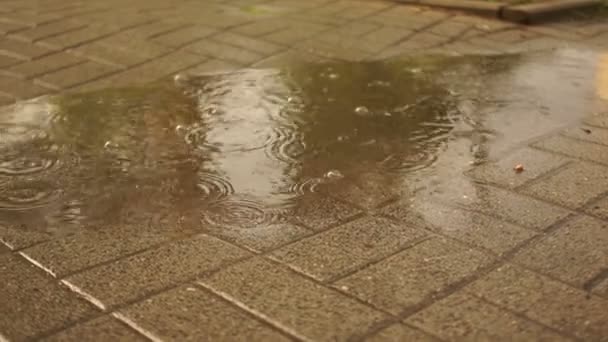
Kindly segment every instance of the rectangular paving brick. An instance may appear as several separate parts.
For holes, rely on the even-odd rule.
[[[4,76],[0,75],[0,92],[11,95],[19,99],[28,99],[52,92],[51,88],[44,87],[37,85],[32,82],[12,77]]]
[[[373,31],[378,31],[381,26],[376,24],[364,22],[356,21],[354,22],[350,22],[346,24],[342,25],[336,29],[329,31],[342,36],[351,36],[355,37],[364,35]]]
[[[0,258],[0,305],[2,312],[0,319],[0,333],[9,340],[24,340],[67,325],[73,322],[95,314],[97,310],[92,306],[61,285],[54,279],[16,254],[2,254]]]
[[[284,247],[272,253],[272,257],[288,265],[293,268],[321,281],[327,281],[359,268],[373,261],[381,259],[393,253],[426,236],[426,232],[401,224],[397,224],[387,219],[366,217],[354,221],[344,225]]]
[[[0,55],[3,55],[20,59],[25,60],[29,60],[41,57],[48,54],[52,53],[54,51],[52,49],[26,42],[24,42],[6,38],[2,38],[4,39],[0,39]]]
[[[456,21],[445,21],[430,27],[426,31],[431,33],[450,38],[459,36],[466,30],[472,26],[468,23],[464,23]]]
[[[168,33],[160,35],[152,39],[154,42],[171,47],[176,47],[183,46],[211,35],[218,31],[214,28],[208,27],[206,26],[198,25],[196,26],[188,27],[184,28]]]
[[[415,307],[428,300],[437,294],[475,274],[477,270],[487,265],[493,259],[488,255],[439,237],[428,240],[401,252],[335,283],[335,286],[348,292],[375,306],[396,314]]]
[[[54,87],[58,89],[66,89],[101,77],[119,70],[118,68],[94,62],[85,62],[50,73],[48,73],[36,79],[49,87]]]
[[[533,146],[537,148],[567,155],[573,157],[608,165],[608,146],[604,146],[597,144],[589,143],[567,138],[562,136],[554,136],[536,143]]]
[[[251,38],[244,35],[237,34],[229,32],[224,32],[212,36],[212,40],[242,48],[251,51],[267,56],[275,54],[285,49],[285,47],[277,44],[264,41],[258,38]]]
[[[599,144],[608,145],[608,129],[597,128],[590,126],[581,126],[577,127],[569,128],[561,132],[564,135],[568,137],[595,143]]]
[[[0,68],[3,68],[8,67],[12,65],[18,64],[23,62],[25,60],[17,58],[13,56],[8,56],[0,55]]]
[[[465,288],[468,293],[560,331],[590,341],[603,341],[608,334],[608,313],[606,309],[608,301],[595,296],[590,296],[585,292],[526,270],[521,269],[511,265],[506,265],[496,270]]]
[[[323,31],[329,30],[332,27],[327,25],[303,22],[291,22],[288,29],[280,30],[270,34],[264,35],[262,39],[269,41],[288,46],[292,46],[298,43],[302,40],[310,38]]]
[[[231,29],[231,31],[254,37],[268,34],[282,30],[287,28],[290,26],[290,22],[287,20],[269,19],[271,20],[261,20],[250,23],[236,27]]]
[[[202,285],[223,297],[263,317],[275,325],[279,325],[294,332],[303,339],[328,341],[333,340],[344,340],[363,333],[376,323],[385,318],[384,315],[364,305],[333,290],[322,286],[281,266],[259,258],[255,258],[230,267],[201,280]]]
[[[68,20],[61,20],[63,21],[58,21],[39,26],[26,30],[19,31],[11,36],[17,39],[32,42],[48,37],[56,35],[78,29],[83,28],[85,24],[70,21]]]
[[[592,291],[593,293],[603,297],[608,300],[608,276],[601,281],[593,287]]]
[[[585,208],[583,209],[586,213],[597,216],[598,217],[603,219],[608,220],[608,197],[600,199],[596,202],[592,203]]]
[[[302,51],[296,49],[292,49],[285,52],[280,53],[264,59],[258,62],[253,64],[252,66],[258,68],[281,68],[293,66],[295,64],[306,62],[315,63],[321,62],[327,60],[322,57],[315,55]]]
[[[66,53],[61,52],[50,55],[31,61],[27,62],[8,68],[6,71],[17,77],[26,78],[32,78],[36,76],[52,72],[56,70],[84,62],[86,60]]]
[[[415,227],[423,227],[452,237],[469,245],[484,248],[498,254],[502,254],[514,248],[518,245],[536,235],[534,231],[501,221],[479,213],[467,211],[425,201],[419,201],[412,205],[408,203],[409,214],[402,214],[400,208],[394,209],[389,206],[384,212],[391,216],[400,216],[402,220]],[[391,211],[398,211],[392,215]]]
[[[80,290],[97,299],[106,307],[110,307],[142,297],[167,287],[184,281],[240,258],[246,257],[248,254],[240,249],[215,238],[205,235],[200,235],[195,237],[167,244],[155,249],[148,251],[68,277],[66,281]]]
[[[238,63],[229,62],[217,59],[210,59],[194,67],[182,71],[182,73],[193,75],[199,75],[211,73],[224,72],[232,71],[240,68],[241,67]]]
[[[112,46],[105,45],[96,42],[78,46],[80,47],[70,50],[71,53],[80,57],[89,59],[100,63],[107,64],[124,68],[137,64],[142,63],[151,58],[151,57],[137,53],[136,51],[132,51]]]
[[[11,21],[7,21],[6,18],[4,18],[0,17],[0,34],[7,34],[13,32],[23,30],[32,27],[31,25],[24,23],[15,22]]]
[[[372,54],[361,49],[357,49],[354,44],[346,46],[324,42],[315,38],[313,39],[304,41],[295,45],[296,48],[311,54],[315,54],[324,58],[331,59],[335,59],[349,61],[361,61],[370,56]]]
[[[431,342],[437,342],[441,341],[441,340],[428,334],[421,331],[410,326],[399,323],[392,325],[365,339],[366,342],[381,342],[408,341]]]
[[[447,191],[445,196],[441,195],[441,199],[444,203],[461,206],[467,209],[487,214],[519,225],[537,230],[544,230],[559,220],[564,218],[571,213],[567,210],[526,196],[509,191],[489,186],[482,186],[480,185],[468,190],[460,188]],[[406,211],[400,214],[400,216],[407,215]]]
[[[119,314],[160,339],[161,340],[190,341],[291,341],[291,339],[284,336],[266,324],[262,323],[240,309],[208,291],[192,285],[177,288],[152,297],[144,301],[121,310]]]
[[[384,174],[374,173],[358,175],[355,179],[344,179],[340,182],[331,184],[327,184],[322,187],[323,192],[335,198],[339,198],[360,208],[368,210],[372,210],[384,204],[397,199],[400,196],[409,197],[412,195],[409,190],[405,190],[399,186],[393,186],[387,180]]]
[[[46,338],[41,340],[45,342],[79,342],[94,339],[100,341],[126,341],[143,342],[149,340],[118,320],[110,316],[103,316],[87,322],[78,324],[72,327]]]
[[[279,224],[253,225],[249,227],[235,228],[220,226],[209,228],[206,231],[212,235],[217,236],[236,244],[244,248],[254,251],[263,251],[281,246],[303,237],[313,232],[303,227],[288,223],[277,223]]]
[[[324,230],[347,220],[362,212],[357,209],[336,200],[324,196],[310,195],[301,197],[294,203],[294,207],[290,211],[290,215],[296,222],[305,226],[315,231],[319,231]]]
[[[527,148],[516,150],[516,151],[494,162],[489,162],[473,168],[465,174],[468,176],[480,181],[496,184],[506,187],[514,188],[519,186],[567,163],[569,159],[558,155]],[[522,164],[525,170],[519,173],[514,171],[514,166]]]
[[[578,161],[561,168],[558,172],[522,188],[522,192],[571,208],[579,208],[590,200],[608,191],[608,168],[603,167],[588,163]]]
[[[4,225],[0,224],[0,241],[10,248],[13,249],[19,249],[30,246],[37,243],[49,240],[54,236],[46,232],[38,231],[24,227]]]
[[[264,55],[223,43],[216,42],[205,38],[204,40],[188,45],[185,50],[206,56],[223,60],[234,62],[245,65],[248,65],[264,58]]]
[[[196,55],[180,51],[177,51],[172,53],[144,63],[135,67],[103,79],[99,81],[84,85],[83,89],[98,89],[104,87],[123,86],[131,84],[145,84],[171,75],[182,70],[190,68],[203,62],[206,58]]]
[[[41,40],[40,43],[53,48],[60,49],[72,48],[88,42],[97,40],[116,32],[118,29],[107,26],[94,26],[68,32]]]
[[[0,243],[0,254],[8,253],[12,250],[7,246],[2,243]]]
[[[92,228],[86,231],[60,238],[25,249],[23,253],[43,266],[60,278],[67,274],[111,260],[120,258],[122,256],[142,250],[159,243],[168,240],[171,236],[166,233],[166,227],[135,226],[113,226],[96,229]]]
[[[588,217],[583,216],[570,220],[561,226],[555,231],[519,252],[515,257],[513,261],[571,284],[581,287],[608,266],[608,226],[605,222]]]
[[[429,307],[408,318],[406,322],[427,331],[431,331],[446,341],[496,341],[508,339],[514,341],[573,341],[573,339],[563,337],[554,331],[534,322],[522,318],[506,310],[490,304],[475,297],[461,293],[456,293],[435,303]]]

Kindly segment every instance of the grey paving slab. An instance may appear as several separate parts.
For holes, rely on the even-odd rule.
[[[456,293],[433,304],[429,307],[408,318],[406,322],[425,330],[432,331],[444,340],[449,341],[498,341],[502,340],[525,341],[574,341],[574,339],[562,336],[554,331],[542,325],[523,318],[509,311],[493,305],[467,294]]]
[[[595,286],[593,287],[592,292],[607,299],[608,299],[608,277],[606,277]]]
[[[398,314],[419,305],[452,286],[475,274],[478,270],[491,262],[492,258],[488,255],[442,238],[434,238],[421,243],[336,282],[335,286],[348,292],[375,306],[394,314]]]
[[[84,62],[86,63],[79,64],[46,74],[36,79],[43,84],[60,89],[65,89],[93,80],[97,79],[105,75],[110,74],[119,70],[118,68],[94,62]]]
[[[591,126],[581,125],[583,126],[569,128],[563,131],[562,130],[562,134],[568,137],[587,141],[599,144],[608,145],[608,129],[604,129]]]
[[[608,220],[608,197],[600,199],[599,200],[587,206],[584,210],[586,213],[597,216],[598,217],[603,219]]]
[[[512,188],[520,186],[526,182],[536,178],[554,169],[558,168],[568,162],[568,158],[553,154],[532,149],[526,148],[517,151],[496,161],[492,161],[473,168],[465,174],[477,180],[489,183],[497,184],[502,186]],[[525,171],[518,173],[513,169],[518,165],[523,165]]]
[[[255,318],[224,299],[194,285],[187,285],[152,297],[121,310],[119,314],[143,329],[162,340],[183,341],[291,341],[292,339],[282,334],[268,324],[263,322],[259,318]]]
[[[0,304],[0,333],[9,340],[23,340],[37,336],[68,325],[78,320],[94,315],[97,311],[92,305],[77,297],[66,288],[62,286],[54,279],[18,255],[13,253],[0,255]]]
[[[534,144],[533,146],[542,149],[567,155],[573,157],[608,165],[608,146],[601,146],[603,145],[589,143],[560,136],[554,136]]]
[[[8,72],[17,77],[28,78],[52,72],[56,70],[80,63],[84,62],[86,60],[66,53],[57,53],[50,55],[29,62],[25,62],[7,69]]]
[[[41,242],[51,239],[53,236],[47,232],[38,231],[28,227],[22,227],[10,225],[4,225],[0,224],[0,241],[8,247],[12,249],[20,249]]]
[[[42,46],[16,40],[7,38],[2,38],[4,39],[0,39],[0,55],[6,55],[4,56],[14,57],[19,59],[28,60],[41,57],[50,54],[54,51],[52,49]]]
[[[274,325],[279,325],[292,332],[298,337],[319,341],[345,340],[350,337],[362,334],[375,324],[386,318],[384,315],[364,305],[333,290],[320,285],[281,266],[260,258],[256,258],[230,267],[200,281],[202,285],[230,301],[235,303],[249,311],[262,316]]]
[[[537,234],[532,230],[495,219],[485,215],[469,211],[451,208],[447,206],[426,201],[418,201],[412,205],[408,206],[409,214],[399,214],[404,222],[416,227],[426,228],[454,238],[472,246],[484,248],[497,254],[502,254],[509,251]],[[393,208],[389,207],[386,210],[389,216]]]
[[[75,272],[111,260],[118,259],[122,256],[146,249],[169,239],[171,235],[166,234],[164,227],[155,227],[131,225],[98,228],[89,226],[88,230],[64,237],[60,237],[48,242],[39,244],[33,247],[22,250],[25,255],[43,266],[60,278],[67,274]]]
[[[225,240],[229,241],[249,250],[260,252],[278,247],[312,234],[312,231],[301,226],[289,223],[271,223],[241,227],[231,227],[217,226],[207,228],[207,232],[215,236],[219,236]]]
[[[200,235],[195,237],[170,243],[158,248],[151,250],[68,277],[66,281],[83,293],[96,299],[105,307],[110,307],[130,301],[170,286],[175,285],[231,262],[249,255],[244,251],[215,238],[205,235]],[[101,283],[99,279],[105,279]]]
[[[461,187],[448,190],[434,197],[443,203],[461,207],[474,211],[480,212],[521,226],[531,228],[537,230],[544,230],[560,220],[571,214],[571,212],[563,208],[540,201],[533,198],[495,187],[482,185],[477,185],[471,188],[467,188]],[[387,208],[392,215],[402,218],[407,214],[408,209],[401,204],[396,203],[392,206]]]
[[[543,237],[538,241],[520,251],[513,260],[516,263],[521,264],[545,274],[550,275],[565,282],[581,287],[599,273],[605,269],[608,264],[608,224],[603,221],[584,216],[568,220],[555,231]]]
[[[585,340],[602,341],[608,336],[607,313],[605,309],[608,301],[595,296],[589,296],[587,292],[577,289],[551,279],[511,265],[506,265],[496,270],[464,289],[472,295],[509,310],[559,331]]]
[[[205,39],[188,45],[185,50],[205,56],[218,59],[239,63],[244,65],[248,65],[261,60],[266,56],[221,42],[217,42],[209,39]]]
[[[608,191],[608,169],[604,167],[584,162],[576,161],[562,168],[556,173],[546,177],[539,181],[522,188],[522,192],[541,198],[545,200],[557,203],[573,209],[581,206],[598,196]]]
[[[326,281],[357,269],[372,261],[379,260],[393,253],[426,236],[426,232],[406,225],[393,222],[387,219],[367,217],[357,220],[295,243],[284,247],[272,253],[272,257],[299,271],[307,274],[321,281]]]
[[[111,316],[103,316],[86,322],[76,325],[46,338],[41,339],[41,341],[50,342],[61,342],[102,341],[138,342],[149,341],[149,340],[126,325]]]
[[[297,222],[316,231],[324,230],[347,220],[361,213],[361,211],[349,205],[325,196],[315,195],[311,194],[306,196],[300,197],[289,213],[293,218]]]
[[[274,43],[267,42],[261,39],[252,38],[244,35],[230,32],[223,32],[212,36],[212,39],[215,41],[221,42],[238,47],[261,54],[266,56],[273,55],[277,53],[286,49],[285,47]]]
[[[384,204],[401,196],[410,196],[411,193],[391,183],[384,174],[376,173],[367,173],[356,176],[356,179],[345,179],[340,182],[319,187],[319,190],[333,197],[341,199],[360,208],[367,210],[372,210]]]

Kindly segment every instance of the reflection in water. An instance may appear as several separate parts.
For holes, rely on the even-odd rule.
[[[36,100],[9,107],[0,112],[0,222],[47,230],[67,230],[84,225],[162,221],[170,229],[173,220],[185,220],[195,225],[245,228],[289,219],[289,213],[307,193],[322,191],[349,194],[355,186],[369,192],[367,198],[396,196],[455,181],[469,164],[485,160],[494,153],[576,119],[588,110],[587,81],[594,78],[593,55],[558,52],[550,55],[487,57],[442,57],[363,63],[336,63],[294,66],[284,70],[244,70],[227,74],[176,78],[176,84],[163,83],[141,88],[115,89]],[[548,90],[546,80],[559,80]]]

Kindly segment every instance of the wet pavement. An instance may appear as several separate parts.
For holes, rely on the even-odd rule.
[[[119,35],[44,57],[45,40],[59,42],[64,35],[47,33],[63,21],[37,26],[39,37],[27,42],[32,30],[8,31],[9,49],[30,54],[30,60],[1,70],[7,75],[57,67],[59,71],[21,78],[10,90],[22,91],[22,101],[0,108],[0,277],[4,280],[0,292],[0,341],[43,340],[226,340],[367,340],[371,341],[448,340],[569,340],[604,341],[608,335],[608,231],[608,60],[602,46],[602,21],[560,23],[524,29],[491,21],[374,2],[344,2],[361,6],[351,16],[364,20],[343,25],[318,40],[294,37],[345,18],[333,12],[315,18],[336,21],[308,25],[307,30],[281,29],[275,18],[294,14],[295,3],[282,5],[208,5],[235,24],[206,42],[193,39],[204,31],[167,22],[146,40],[129,35],[141,50],[103,55],[103,48],[121,46]],[[387,27],[372,31],[384,14],[405,9],[419,18],[421,40],[410,39]],[[181,45],[152,61],[125,68],[106,59],[151,57],[172,42]],[[450,35],[455,27],[469,33],[465,41],[452,38],[436,47],[404,53],[416,45]],[[323,44],[345,35],[366,37],[368,30],[377,34],[361,46]],[[538,33],[588,35],[588,41],[550,43]],[[132,7],[139,13],[173,12],[170,8],[142,4]],[[301,45],[286,52],[279,47],[287,35]],[[195,50],[215,57],[195,66]],[[81,30],[71,19],[67,29],[66,36]],[[81,56],[97,56],[70,66],[70,59]],[[240,21],[245,17],[260,17],[258,22]]]

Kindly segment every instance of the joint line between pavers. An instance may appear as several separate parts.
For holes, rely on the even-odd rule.
[[[259,311],[256,310],[239,301],[226,293],[216,290],[208,285],[201,282],[196,282],[197,285],[202,287],[206,289],[241,309],[251,314],[264,320],[266,323],[271,325],[277,329],[302,341],[312,342],[314,341],[300,334],[296,331],[272,319],[268,316]]]
[[[17,253],[37,267],[41,269],[50,275],[55,278],[57,278],[57,275],[50,269],[46,267],[36,260],[32,258],[23,252],[21,251]]]
[[[106,306],[99,300],[93,296],[89,294],[75,285],[71,283],[67,280],[63,279],[59,281],[66,286],[72,291],[76,293],[92,304],[94,305],[103,311],[106,311]]]
[[[138,325],[137,323],[126,316],[118,312],[114,312],[110,314],[112,316],[140,334],[144,336],[150,340],[154,342],[163,342],[163,340],[155,335],[151,332]]]

